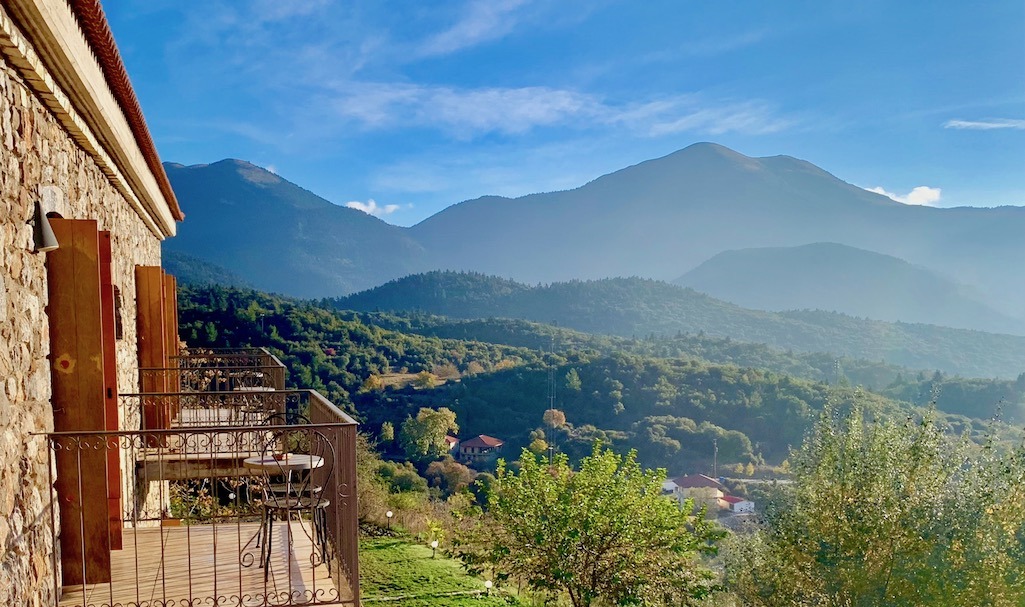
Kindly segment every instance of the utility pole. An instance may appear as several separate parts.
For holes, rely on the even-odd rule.
[[[717,455],[718,451],[717,442],[717,438],[713,438],[713,478],[718,480],[717,469]]]

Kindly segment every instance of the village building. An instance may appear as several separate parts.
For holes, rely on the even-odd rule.
[[[743,498],[727,495],[727,488],[716,479],[702,474],[691,474],[663,481],[662,490],[664,494],[671,496],[682,504],[686,500],[692,500],[696,509],[704,507],[710,515],[724,509],[736,513],[749,513],[754,511],[754,503]]]
[[[725,495],[721,500],[721,507],[724,509],[737,514],[744,514],[753,513],[755,509],[755,505],[754,502],[740,497]]]
[[[474,461],[486,459],[497,455],[504,444],[504,440],[481,434],[467,440],[460,442],[458,447],[460,458],[466,461]]]
[[[459,447],[459,439],[455,437],[450,435],[446,435],[444,439],[445,441],[447,451],[450,452],[457,451]]]
[[[726,489],[719,481],[702,474],[694,474],[677,477],[666,482],[662,487],[667,490],[681,503],[688,499],[692,500],[696,508],[705,507],[708,512],[716,512],[720,507],[720,501],[726,494]]]

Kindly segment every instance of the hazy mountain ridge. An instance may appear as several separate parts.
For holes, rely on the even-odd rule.
[[[510,198],[487,196],[453,205],[411,228],[393,226],[361,212],[334,205],[288,181],[248,163],[232,160],[190,167],[168,164],[168,172],[188,219],[165,247],[220,265],[259,288],[307,297],[331,297],[366,289],[398,277],[434,269],[470,270],[508,277],[528,284],[635,275],[671,281],[725,250],[798,246],[813,242],[834,242],[900,258],[972,288],[1004,317],[1019,318],[1025,306],[1025,211],[1019,207],[938,209],[905,205],[845,182],[809,162],[786,156],[755,158],[706,142],[605,175],[576,189]],[[957,324],[1011,332],[1022,326],[975,325],[962,319]],[[942,318],[909,316],[908,321],[940,322]],[[1001,315],[988,315],[987,321],[1002,321]]]
[[[679,332],[730,338],[804,352],[829,352],[847,357],[880,360],[915,369],[937,369],[966,376],[1015,378],[1025,367],[1025,338],[920,324],[888,323],[826,312],[796,311],[784,313],[764,312],[742,308],[683,287],[649,279],[627,278],[564,282],[532,287],[477,273],[433,272],[395,280],[376,288],[332,301],[334,307],[359,311],[419,311],[458,318],[508,317],[555,324],[590,333],[640,337],[650,334],[671,336]]]
[[[185,253],[222,267],[263,290],[308,297],[349,292],[370,287],[386,279],[425,269],[418,261],[424,256],[422,247],[406,235],[404,230],[362,212],[333,204],[270,172],[243,161],[226,160],[209,165],[186,166],[170,164],[164,166],[188,219],[180,225],[178,235],[164,243],[165,251]]]
[[[730,250],[718,254],[673,282],[748,308],[772,311],[799,309],[817,309],[887,321],[913,322],[994,332],[1007,332],[1016,327],[1019,335],[1025,330],[1021,322],[1000,313],[980,301],[971,290],[923,267],[915,266],[895,257],[833,243],[815,243],[803,246]]]

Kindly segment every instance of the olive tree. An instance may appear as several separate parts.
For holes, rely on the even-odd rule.
[[[641,470],[633,452],[623,457],[596,444],[592,454],[582,460],[578,471],[571,467],[565,454],[559,454],[551,462],[524,449],[517,473],[500,461],[494,481],[487,490],[487,513],[478,512],[478,524],[459,538],[459,552],[472,569],[523,580],[535,591],[567,595],[575,607],[595,605],[683,604],[708,592],[715,576],[701,564],[700,555],[713,553],[722,532],[701,513],[694,514],[690,502],[682,508],[677,502],[661,494],[663,471]]]
[[[790,457],[796,481],[767,512],[767,527],[752,536],[733,538],[726,552],[727,582],[747,605],[771,607],[787,605],[859,606],[880,605],[1025,605],[1025,460],[1022,449],[1001,448],[996,444],[976,445],[964,438],[951,438],[928,416],[899,421],[872,419],[857,405],[844,417],[828,409],[799,451]]]
[[[450,432],[454,433],[459,432],[455,413],[444,406],[436,410],[428,408],[420,408],[415,418],[408,416],[401,425],[399,438],[400,444],[409,458],[418,461],[436,459],[447,451],[446,434]]]

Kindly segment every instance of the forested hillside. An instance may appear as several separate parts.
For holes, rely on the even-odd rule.
[[[564,410],[568,423],[546,437],[571,454],[587,453],[594,438],[601,438],[618,449],[636,448],[646,465],[666,467],[674,471],[709,466],[713,439],[719,443],[720,461],[727,463],[781,462],[789,446],[797,444],[826,401],[846,402],[854,391],[842,380],[838,386],[753,368],[702,361],[693,356],[655,357],[639,342],[636,353],[594,343],[582,334],[578,345],[559,348],[554,354],[534,347],[415,334],[412,330],[394,330],[415,322],[398,316],[361,314],[322,308],[312,303],[273,296],[246,289],[182,287],[180,295],[181,335],[191,346],[267,346],[289,366],[291,384],[317,388],[357,415],[375,434],[385,421],[396,427],[421,407],[447,407],[456,412],[461,437],[482,433],[503,437],[513,449],[537,439],[543,411],[550,406],[548,386],[549,369],[555,369],[555,407]],[[897,413],[909,406],[869,393],[865,397],[880,412]],[[432,379],[424,385],[408,382],[391,384],[381,379],[423,373]],[[959,429],[980,430],[969,419],[953,416],[946,419]]]
[[[910,369],[877,361],[839,357],[827,353],[786,351],[763,345],[701,335],[679,334],[669,337],[649,335],[643,338],[627,338],[592,334],[530,321],[510,319],[487,319],[463,320],[422,313],[366,313],[361,316],[366,323],[403,332],[433,337],[485,342],[563,353],[578,352],[593,356],[608,356],[619,353],[666,359],[695,359],[717,364],[767,370],[777,374],[836,385],[858,387],[895,399],[923,406],[935,403],[939,409],[951,413],[986,419],[996,417],[1010,421],[1025,421],[1025,372],[1015,380],[968,378],[949,375],[933,370]]]
[[[432,272],[398,279],[371,290],[328,302],[338,308],[366,311],[419,311],[460,318],[516,318],[552,323],[590,333],[635,337],[652,335],[671,336],[679,333],[702,334],[804,352],[828,352],[835,356],[880,361],[916,369],[935,369],[962,376],[1016,378],[1025,368],[1025,338],[927,325],[873,321],[830,312],[804,311],[774,313],[749,310],[684,288],[659,281],[636,278],[622,278],[588,281],[576,281],[531,287],[511,281],[474,273]]]

